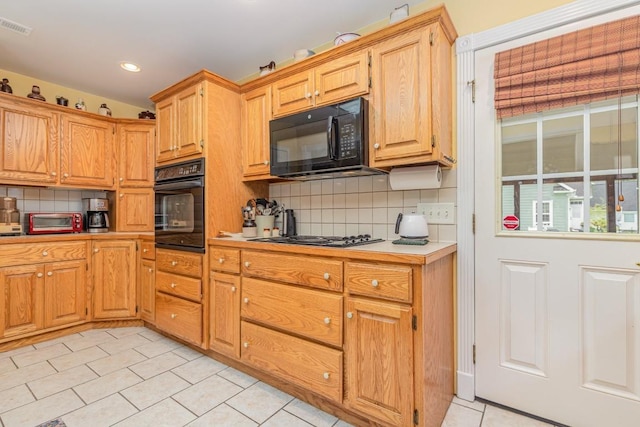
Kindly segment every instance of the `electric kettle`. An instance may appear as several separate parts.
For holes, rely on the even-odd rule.
[[[395,233],[404,238],[415,239],[424,239],[428,237],[428,226],[427,221],[424,215],[415,213],[405,214],[399,213],[397,219],[395,229]]]

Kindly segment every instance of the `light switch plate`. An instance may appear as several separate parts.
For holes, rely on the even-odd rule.
[[[455,224],[455,207],[454,203],[417,203],[417,212],[425,215],[428,224]]]

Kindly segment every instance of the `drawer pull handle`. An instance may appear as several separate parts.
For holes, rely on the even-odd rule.
[[[379,143],[375,143],[373,147],[375,148],[373,149],[378,149],[380,148],[380,144]]]
[[[47,251],[43,251],[42,254],[42,256],[47,256],[48,254],[48,252]]]
[[[171,315],[172,320],[173,318],[174,320],[177,316],[177,314],[173,313]]]
[[[178,261],[172,261],[171,264],[172,266],[176,266],[178,263]]]
[[[52,171],[50,175],[54,177],[58,175],[57,174],[55,171]]]
[[[329,324],[331,323],[331,319],[329,317],[325,317],[324,319],[324,323],[328,325]]]
[[[94,253],[98,253],[99,251],[99,249],[98,248],[94,248]]]
[[[379,284],[378,280],[374,279],[371,282],[372,286],[375,288],[376,288],[380,285]]]
[[[223,264],[225,260],[222,256],[220,259],[219,257],[219,263],[222,264]]]
[[[150,267],[148,270],[149,273],[152,273],[153,271],[152,267],[151,269]]]
[[[237,289],[235,288],[237,287],[233,286],[231,288],[231,292],[235,293]]]
[[[37,273],[37,277],[40,278],[44,277],[43,276],[43,274],[41,273]]]
[[[320,94],[319,90],[317,90],[313,93],[317,96],[321,95]]]
[[[51,277],[52,275],[53,277],[53,272],[49,271],[48,273],[47,271],[47,276]]]
[[[146,249],[145,247],[143,250],[143,253],[147,253],[148,251],[147,247]]]
[[[123,182],[124,180],[123,176],[122,178],[121,176],[119,179],[120,182]]]
[[[328,380],[330,378],[330,374],[328,372],[324,372],[323,374],[323,378],[326,380]]]
[[[171,288],[176,288],[177,284],[176,283],[172,283],[170,284]]]
[[[120,198],[123,198],[124,196],[123,192],[122,194],[121,192],[119,195]]]
[[[245,261],[244,265],[247,269],[251,264],[249,261]]]
[[[325,272],[323,276],[325,280],[329,280],[330,276],[331,275],[327,272]]]
[[[353,313],[351,312],[347,312],[346,314],[347,318],[351,319],[353,317]]]
[[[244,303],[247,304],[249,303],[249,298],[245,297],[243,300]]]
[[[264,162],[264,165],[269,165],[269,160],[264,160],[263,164]]]
[[[63,173],[63,178],[68,178],[69,176],[69,174],[67,173]]]
[[[249,343],[248,342],[244,342],[243,346],[245,347],[243,348],[248,348],[249,347]]]

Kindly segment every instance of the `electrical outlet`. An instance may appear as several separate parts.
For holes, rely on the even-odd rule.
[[[455,207],[453,203],[417,203],[417,212],[425,215],[428,224],[455,224]]]

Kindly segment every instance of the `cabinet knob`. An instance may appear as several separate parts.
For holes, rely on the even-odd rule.
[[[43,276],[43,274],[41,273],[37,273],[37,275],[35,275],[39,278],[42,278]]]
[[[179,263],[176,261],[171,261],[171,265],[174,266],[175,266]]]
[[[347,318],[351,319],[352,317],[353,319],[353,313],[351,312],[347,312],[346,314]]]
[[[47,276],[51,277],[52,275],[53,277],[53,272],[49,271],[48,273],[47,271]]]
[[[47,251],[43,251],[42,254],[42,256],[47,256],[48,254],[48,252]]]
[[[306,93],[305,96],[306,99],[310,99],[311,97],[311,93]]]
[[[329,280],[330,276],[331,275],[327,272],[325,272],[323,276],[325,280]]]
[[[67,173],[63,173],[63,178],[68,178],[69,176],[69,174]]]
[[[380,144],[379,143],[375,143],[373,146],[374,149],[378,149],[380,148]]]
[[[237,289],[235,286],[232,286],[231,288],[231,292],[235,293]]]
[[[249,303],[249,298],[245,297],[243,300],[244,303],[247,304]]]
[[[218,260],[220,264],[223,264],[225,260],[222,256],[221,258],[218,259],[220,260]]]
[[[143,253],[147,253],[148,251],[147,247],[146,249],[145,247],[143,250]]]
[[[170,286],[172,288],[176,288],[177,284],[175,283],[171,283]]]
[[[248,268],[251,264],[249,261],[245,261],[244,266]]]
[[[98,248],[94,248],[94,253],[98,253],[99,251],[99,249]]]
[[[316,90],[315,92],[315,96],[319,96],[320,94],[319,90]]]
[[[324,372],[323,374],[323,378],[326,380],[328,380],[330,378],[330,374],[328,372]]]
[[[173,313],[171,315],[171,319],[175,319],[177,316],[177,314]]]
[[[269,165],[269,160],[264,160],[264,165]]]
[[[123,198],[124,196],[123,192],[122,194],[121,192],[119,195],[120,198]]]
[[[53,171],[49,174],[54,177],[57,176],[57,172]]]
[[[122,178],[121,176],[119,179],[120,182],[123,182],[124,180],[123,176]]]
[[[149,273],[152,273],[153,271],[152,267],[151,269],[150,267],[148,270]]]
[[[248,342],[244,342],[243,344],[244,348],[248,348],[249,344]]]
[[[329,324],[331,323],[331,319],[329,317],[325,317],[324,319],[324,323],[328,325]]]
[[[379,283],[377,279],[373,279],[371,282],[371,285],[375,288],[377,288],[379,285]]]

